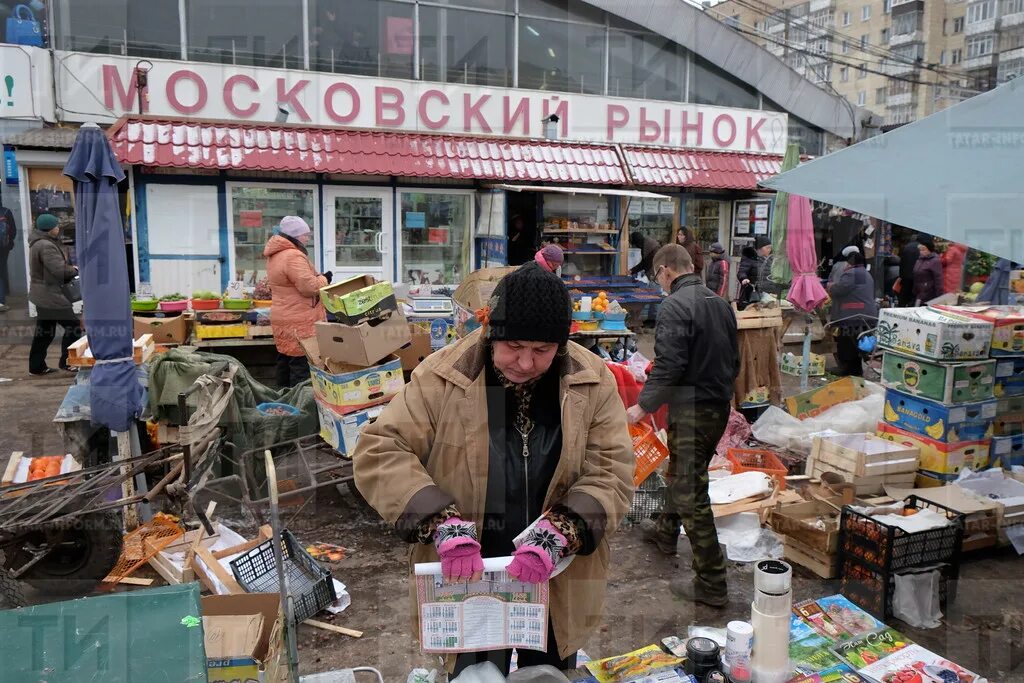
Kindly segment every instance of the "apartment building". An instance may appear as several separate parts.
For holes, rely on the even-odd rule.
[[[808,78],[826,85],[851,102],[885,113],[886,125],[899,125],[921,118],[969,97],[1022,70],[1024,47],[1024,0],[758,0],[726,0],[705,9],[767,49]]]

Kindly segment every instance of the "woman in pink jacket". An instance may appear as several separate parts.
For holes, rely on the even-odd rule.
[[[276,375],[278,385],[286,387],[294,386],[309,376],[307,361],[298,340],[314,336],[314,323],[326,320],[325,311],[319,297],[319,289],[330,283],[330,273],[318,274],[305,251],[311,235],[310,227],[301,217],[287,216],[282,219],[277,233],[268,240],[263,254],[267,259],[267,272],[272,295],[271,322],[278,355]]]

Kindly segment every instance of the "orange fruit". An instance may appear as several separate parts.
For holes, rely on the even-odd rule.
[[[607,293],[604,291],[600,291],[598,295],[598,298],[602,300],[607,300]]]

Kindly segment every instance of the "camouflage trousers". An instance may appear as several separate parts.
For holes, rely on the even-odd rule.
[[[708,492],[709,481],[708,467],[726,427],[730,413],[730,403],[703,403],[683,408],[676,408],[670,412],[668,431],[670,458],[665,506],[658,520],[659,534],[667,541],[677,541],[681,523],[690,543],[693,557],[692,567],[697,583],[711,594],[726,594],[726,564],[718,540]]]

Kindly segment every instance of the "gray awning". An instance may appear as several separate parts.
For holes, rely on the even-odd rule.
[[[3,140],[4,144],[10,145],[17,148],[30,149],[46,149],[69,150],[73,147],[79,127],[45,127],[27,130],[8,136]]]
[[[1024,79],[1016,79],[994,90],[965,101],[939,113],[810,162],[760,183],[764,186],[797,194],[965,244],[983,251],[1024,263]]]

